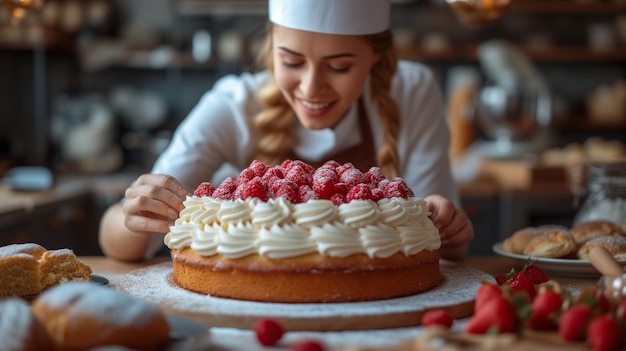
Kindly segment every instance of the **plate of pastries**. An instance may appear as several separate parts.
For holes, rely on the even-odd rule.
[[[570,277],[597,277],[601,275],[593,266],[589,260],[589,252],[596,246],[604,246],[622,266],[626,266],[626,226],[622,226],[611,221],[598,219],[582,222],[570,227],[558,225],[549,225],[531,226],[520,229],[501,242],[494,244],[493,250],[496,254],[526,262],[530,259],[534,261],[534,264],[542,268],[549,274]]]

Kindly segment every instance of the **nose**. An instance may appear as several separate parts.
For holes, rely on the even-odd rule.
[[[306,98],[312,98],[318,95],[324,88],[326,84],[326,80],[322,71],[319,69],[311,67],[305,71],[302,77],[300,84],[300,88],[302,92]]]

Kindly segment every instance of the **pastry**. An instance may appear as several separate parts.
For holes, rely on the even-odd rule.
[[[615,259],[620,260],[626,260],[626,237],[622,236],[598,236],[588,240],[578,249],[577,254],[578,258],[582,260],[589,260],[589,254],[594,247],[599,246],[603,246]]]
[[[185,207],[165,238],[166,245],[170,248],[174,269],[173,276],[176,283],[185,289],[221,297],[270,302],[339,302],[376,300],[411,295],[431,289],[442,282],[439,264],[440,237],[437,229],[429,218],[430,213],[426,201],[414,196],[402,179],[388,180],[376,166],[364,174],[349,163],[341,165],[331,161],[316,170],[304,162],[287,160],[281,166],[271,167],[255,161],[235,179],[228,179],[217,188],[207,183],[202,183],[184,203]]]
[[[536,236],[542,233],[535,227],[525,227],[515,232],[510,236],[503,241],[502,247],[505,251],[516,254],[523,254],[524,250],[530,241]]]
[[[138,350],[155,350],[166,346],[170,341],[169,326],[164,313],[155,306],[146,301],[134,298],[110,288],[87,282],[70,282],[50,288],[42,293],[32,303],[33,314],[40,320],[59,349],[71,351],[78,350],[88,350],[96,347],[113,345],[126,347]]]
[[[592,238],[602,236],[621,236],[625,235],[620,226],[610,221],[602,220],[593,220],[580,223],[575,226],[571,229],[571,232],[577,245],[581,245]]]
[[[30,351],[53,350],[54,343],[41,323],[33,314],[28,303],[23,299],[15,297],[0,299],[0,340],[2,340],[2,345],[1,349],[5,351]]]
[[[0,279],[3,283],[0,289],[0,296],[26,296],[38,294],[43,290],[61,283],[74,280],[85,281],[91,281],[91,268],[78,259],[72,250],[66,249],[48,250],[39,244],[31,243],[15,244],[0,247]]]
[[[570,232],[559,227],[551,227],[553,228],[544,229],[541,235],[538,235],[529,241],[523,252],[524,255],[533,257],[550,258],[563,258],[572,254],[576,249],[576,245],[573,237]]]

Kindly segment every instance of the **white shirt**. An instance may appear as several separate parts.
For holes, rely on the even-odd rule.
[[[254,125],[254,118],[262,109],[256,98],[257,92],[270,76],[268,72],[225,76],[217,81],[212,89],[204,94],[198,103],[177,129],[168,148],[158,158],[151,172],[173,175],[192,192],[202,181],[212,181],[216,187],[228,175],[236,176],[241,170],[248,166],[260,136]],[[400,61],[397,72],[392,81],[391,94],[397,101],[401,114],[401,126],[397,144],[400,159],[401,175],[417,196],[422,197],[432,194],[440,194],[460,206],[458,191],[452,177],[448,155],[449,132],[444,115],[440,91],[430,70],[424,65],[416,62]],[[318,160],[361,143],[361,134],[352,132],[359,129],[356,102],[345,118],[334,129],[309,130],[299,125],[294,152],[305,159]],[[364,102],[376,149],[383,143],[383,135],[375,102],[369,99],[369,83],[364,90]],[[224,173],[224,164],[231,164],[231,168]]]

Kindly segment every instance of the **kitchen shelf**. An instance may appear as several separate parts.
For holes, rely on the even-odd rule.
[[[613,62],[617,63],[626,62],[626,48],[593,51],[585,47],[569,47],[563,46],[538,49],[521,47],[529,59],[538,62],[584,63],[594,62],[593,63]],[[422,47],[418,45],[407,48],[398,49],[398,54],[400,58],[419,61],[473,61],[478,59],[476,53],[478,45],[473,44],[456,45],[447,49],[432,51],[426,50]]]

